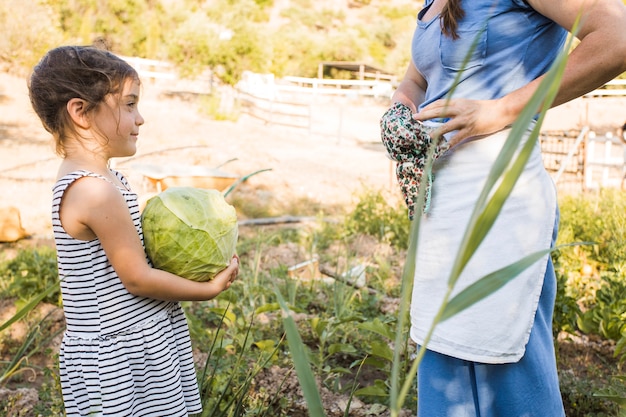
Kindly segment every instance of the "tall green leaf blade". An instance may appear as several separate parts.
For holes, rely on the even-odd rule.
[[[32,310],[45,298],[56,289],[58,288],[59,283],[54,283],[47,288],[41,293],[33,298],[13,316],[8,320],[0,325],[0,331],[2,331],[21,319]]]
[[[314,417],[326,417],[322,403],[321,397],[315,381],[313,373],[310,366],[308,356],[294,320],[280,291],[276,288],[275,292],[283,314],[283,323],[287,337],[287,341],[293,358],[297,376],[309,409],[309,416]]]
[[[401,288],[401,297],[396,328],[396,333],[394,342],[396,347],[402,346],[403,339],[405,334],[404,330],[407,323],[407,317],[411,299],[416,263],[416,259],[419,231],[421,216],[416,213],[414,220],[411,221],[407,259],[403,268]],[[403,391],[400,387],[401,348],[394,349],[391,370],[390,402],[392,415],[397,414],[401,408],[404,401]],[[419,209],[423,206],[425,196],[424,189],[427,187],[420,187],[420,189],[415,207]],[[432,158],[433,152],[429,152],[427,162],[427,166],[432,163]],[[411,374],[407,379],[412,379]],[[407,380],[403,385],[407,386]]]
[[[483,277],[463,290],[448,302],[438,322],[442,322],[470,307],[474,304],[492,294],[519,275],[523,271],[539,260],[552,250],[550,249],[535,252],[527,256],[516,262],[491,273]]]
[[[362,322],[357,324],[357,328],[361,330],[367,330],[385,337],[389,339],[389,340],[393,340],[395,334],[391,328],[388,324],[382,322],[379,318],[376,318],[371,321]]]

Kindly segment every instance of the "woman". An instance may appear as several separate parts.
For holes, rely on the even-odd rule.
[[[392,100],[394,104],[381,121],[384,126],[399,108],[414,114],[413,118],[435,127],[435,134],[443,135],[447,141],[444,151],[435,161],[426,210],[421,220],[411,311],[411,337],[421,346],[444,297],[452,266],[475,203],[491,168],[508,135],[510,126],[520,114],[564,45],[568,32],[573,30],[580,16],[576,34],[580,42],[570,55],[553,105],[562,104],[598,87],[626,70],[626,9],[620,0],[428,0],[419,14],[412,44],[412,60]],[[556,288],[556,281],[550,257],[546,255],[498,291],[437,326],[418,371],[418,416],[526,416],[549,417],[564,415],[559,389],[551,326]],[[543,166],[539,145],[535,144],[531,157],[496,222],[460,275],[453,295],[482,277],[537,251],[548,248],[555,242],[558,219],[558,209],[554,184]]]

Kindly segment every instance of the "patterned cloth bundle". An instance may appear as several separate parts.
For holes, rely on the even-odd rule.
[[[411,109],[403,103],[396,102],[385,112],[380,121],[381,133],[381,138],[391,159],[396,161],[396,174],[399,185],[409,212],[409,219],[413,219],[415,212],[415,204],[417,200],[420,187],[424,176],[428,150],[433,140],[431,134],[434,128],[425,125],[418,121],[413,119]],[[426,191],[423,212],[427,212],[430,204],[430,191],[433,179],[432,172],[427,172],[426,177]],[[449,146],[444,138],[440,137],[437,142],[433,158],[436,159],[448,150]]]

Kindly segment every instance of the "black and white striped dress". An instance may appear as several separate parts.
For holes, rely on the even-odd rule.
[[[128,292],[107,259],[99,240],[86,241],[76,240],[66,233],[59,219],[60,202],[67,187],[76,180],[86,176],[107,179],[91,172],[76,171],[60,179],[53,188],[52,222],[57,252],[65,317],[67,326],[60,352],[60,377],[64,402],[67,416],[184,416],[202,411],[186,318],[178,302],[169,302],[136,296]],[[127,189],[117,187],[124,196],[137,231],[143,241],[137,195]],[[112,172],[128,187],[126,179],[118,172]]]

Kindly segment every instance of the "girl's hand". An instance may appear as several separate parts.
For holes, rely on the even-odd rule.
[[[232,258],[229,265],[223,270],[218,273],[210,282],[217,288],[219,292],[221,292],[229,288],[236,278],[239,272],[239,257],[235,254]]]
[[[498,100],[478,100],[458,99],[446,100],[442,99],[431,103],[413,116],[417,120],[423,121],[440,118],[448,120],[436,129],[436,133],[442,135],[451,132],[457,132],[449,138],[450,148],[468,139],[476,139],[501,130],[513,122],[507,116]]]

